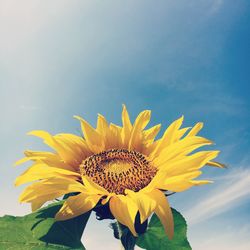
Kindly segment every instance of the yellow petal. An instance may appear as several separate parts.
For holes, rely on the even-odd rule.
[[[137,236],[137,234],[134,227],[135,217],[137,213],[138,209],[135,202],[129,197],[122,195],[116,195],[118,196],[113,196],[110,200],[109,204],[111,212],[116,219],[122,224],[128,227],[134,236]]]
[[[175,142],[181,139],[181,137],[183,137],[186,132],[191,128],[189,127],[185,127],[187,128],[183,128],[177,131],[175,139],[172,141]]]
[[[52,178],[43,180],[32,184],[27,187],[22,193],[19,198],[20,203],[21,202],[30,202],[34,200],[38,200],[43,197],[47,196],[49,201],[50,200],[61,196],[68,193],[77,192],[86,192],[86,190],[82,184],[77,181],[71,179],[63,178],[55,177],[57,178]]]
[[[60,168],[62,169],[66,169],[71,171],[75,171],[75,168],[72,166],[63,161],[61,157],[57,154],[55,153],[47,152],[33,151],[27,150],[23,153],[25,154],[27,159],[34,161],[38,163],[43,163],[49,166],[54,167]]]
[[[51,135],[48,132],[40,130],[35,130],[37,131],[32,131],[27,134],[39,137],[43,139],[45,143],[56,151],[57,151],[60,156],[66,161],[68,160],[69,156],[67,150]]]
[[[167,172],[168,176],[171,176],[181,174],[188,172],[197,170],[201,168],[206,165],[209,161],[217,157],[219,151],[201,151],[191,155],[183,157],[182,159],[174,161],[171,162],[161,166],[160,171],[162,171]]]
[[[73,116],[77,119],[80,120],[83,133],[88,146],[93,153],[98,153],[104,150],[105,149],[105,145],[102,137],[91,125],[82,118],[78,116]]]
[[[101,135],[103,142],[104,140],[105,145],[105,149],[107,149],[112,148],[111,139],[112,139],[111,134],[111,133],[108,122],[106,121],[105,117],[100,114],[98,114],[97,125],[96,131]]]
[[[30,158],[26,157],[23,158],[19,160],[14,163],[14,166],[17,166],[22,164],[30,160]]]
[[[211,141],[207,139],[202,137],[195,136],[193,137],[187,137],[175,143],[170,145],[163,150],[162,149],[161,154],[153,159],[154,165],[158,167],[159,168],[163,165],[170,162],[170,160],[177,161],[198,148],[207,145],[211,145],[212,143]]]
[[[226,165],[215,161],[210,161],[206,163],[206,164],[210,166],[222,168],[226,168]]]
[[[190,173],[187,173],[176,176],[168,177],[166,174],[165,178],[161,178],[161,179],[156,186],[156,187],[160,189],[167,190],[175,192],[181,192],[186,190],[193,186],[193,184],[189,181],[199,176],[203,172],[199,171],[194,171]]]
[[[203,127],[203,123],[202,122],[198,122],[190,131],[187,136],[193,136],[197,135],[197,134]]]
[[[71,156],[70,163],[77,166],[82,162],[82,160],[89,156],[91,153],[91,152],[88,147],[86,141],[85,143],[84,139],[78,136],[71,134],[62,133],[54,136],[54,137],[60,144],[64,146],[64,147],[70,155]]]
[[[129,115],[128,113],[125,105],[123,105],[122,116],[122,122],[123,126],[122,131],[122,136],[121,134],[122,138],[123,144],[125,148],[128,148],[129,141],[131,134],[132,129],[132,125],[130,121]]]
[[[158,188],[159,184],[160,183],[164,180],[166,179],[166,173],[159,171],[158,171],[151,181],[147,186],[140,190],[141,193],[149,193],[153,190]]]
[[[122,128],[112,123],[110,125],[110,135],[111,147],[109,148],[122,148]]]
[[[142,151],[143,154],[149,157],[151,157],[151,161],[152,160],[154,159],[154,155],[153,157],[152,153],[160,142],[160,140],[155,140],[157,141],[152,142],[152,144],[145,146],[144,147]]]
[[[143,131],[144,143],[145,144],[152,143],[159,132],[161,128],[161,124],[157,124],[159,125],[156,125],[147,130]]]
[[[78,216],[87,212],[96,206],[101,197],[100,195],[91,195],[84,193],[77,194],[79,195],[69,197],[64,203],[60,210],[59,210],[55,216],[55,219],[59,221],[67,220]]]
[[[32,199],[29,201],[19,201],[22,202],[27,202],[31,203],[31,206],[32,212],[36,211],[38,209],[44,204],[49,201],[52,201],[56,199],[57,198],[59,198],[65,194],[62,194],[62,192],[56,191],[50,191],[50,193],[45,195],[37,196],[36,198]]]
[[[141,224],[150,216],[155,209],[156,207],[156,201],[146,194],[145,194],[142,192],[134,192],[131,190],[126,190],[127,193],[130,198],[136,203],[140,213],[140,216]]]
[[[37,196],[36,198],[29,201],[19,201],[22,202],[29,202],[31,203],[31,207],[32,211],[33,212],[38,209],[45,203],[48,201],[51,201],[62,196],[61,192],[53,191],[55,192],[51,192],[48,194],[40,196]]]
[[[61,177],[68,177],[73,179],[77,179],[80,178],[80,174],[76,172],[71,171],[59,168],[58,168],[47,166],[43,163],[36,163],[19,176],[16,178],[15,185],[18,186],[25,183],[41,179],[44,179],[58,176]]]
[[[122,140],[121,136],[122,132],[122,128],[112,123],[109,126],[106,120],[102,115],[98,114],[97,127],[97,129],[96,129],[98,132],[102,137],[105,143],[105,150],[113,148],[121,148],[122,144]]]
[[[162,224],[169,239],[172,239],[174,234],[174,222],[172,212],[167,199],[164,194],[160,191],[156,189],[149,194],[152,198],[153,199],[155,199],[157,203],[156,205],[155,212]]]
[[[35,200],[31,202],[31,206],[32,212],[36,211],[38,209],[47,201],[49,201],[47,199],[43,200],[39,199],[40,200]],[[52,197],[51,201],[53,199]]]
[[[43,139],[44,139],[44,141],[47,145],[56,150],[57,150],[58,147],[60,150],[60,144],[59,146],[57,142],[53,137],[53,136],[48,133],[48,132],[40,130],[33,130],[35,131],[31,131],[27,134],[30,135],[36,136]]]
[[[160,142],[155,149],[151,154],[151,158],[152,156],[154,157],[158,155],[162,150],[163,149],[167,146],[174,142],[175,139],[178,134],[178,131],[180,127],[182,124],[184,118],[182,115],[182,117],[172,123],[166,130],[163,136],[160,141]]]
[[[96,129],[98,133],[102,135],[106,135],[107,131],[108,129],[109,131],[109,126],[107,121],[103,115],[99,114],[98,113],[97,123],[97,127]]]
[[[141,112],[136,119],[132,129],[131,136],[129,143],[129,150],[134,150],[141,151],[142,147],[142,130],[146,127],[150,120],[151,112],[150,110],[146,110],[142,112]]]
[[[111,197],[116,196],[116,194],[114,193],[109,193],[105,198],[104,196],[101,202],[102,205],[105,205],[108,201],[109,203],[109,201]]]
[[[195,186],[204,185],[205,184],[209,184],[213,183],[213,181],[207,180],[191,180],[190,183]]]
[[[55,150],[60,156],[63,160],[69,164],[73,163],[74,165],[75,158],[73,153],[72,155],[72,150],[70,150],[69,144],[64,143],[62,139],[62,136],[53,136],[49,134],[49,133],[45,131],[38,130],[36,131],[32,131],[27,134],[32,135],[39,137],[43,139],[45,143]]]
[[[100,186],[96,183],[91,180],[88,176],[82,176],[82,181],[83,179],[84,186],[89,193],[96,194],[100,194],[107,195],[110,193],[107,190]]]

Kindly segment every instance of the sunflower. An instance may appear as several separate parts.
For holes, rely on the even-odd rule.
[[[210,140],[196,135],[204,125],[200,122],[193,127],[181,128],[183,116],[172,123],[165,131],[161,139],[155,139],[161,128],[161,124],[145,129],[150,120],[151,111],[147,110],[140,113],[132,125],[125,104],[122,111],[122,126],[107,122],[103,115],[98,115],[96,128],[92,127],[89,123],[79,116],[74,117],[80,121],[83,134],[83,137],[71,134],[62,134],[52,135],[44,131],[33,131],[28,134],[42,138],[46,144],[52,148],[55,152],[25,151],[25,157],[16,163],[20,164],[31,160],[34,164],[17,178],[15,184],[19,185],[29,182],[34,182],[27,187],[20,196],[19,201],[31,203],[33,211],[41,207],[45,202],[50,201],[70,193],[77,193],[73,196],[69,196],[55,216],[55,220],[66,220],[77,216],[95,208],[99,204],[108,206],[113,216],[119,222],[129,228],[133,235],[137,235],[135,228],[135,218],[139,213],[140,223],[144,223],[153,212],[157,215],[170,239],[173,237],[174,229],[173,217],[165,191],[182,192],[194,186],[212,183],[208,180],[194,180],[202,173],[200,169],[206,165],[218,167],[224,167],[219,163],[212,160],[217,157],[219,151],[196,151],[200,147],[213,144]]]

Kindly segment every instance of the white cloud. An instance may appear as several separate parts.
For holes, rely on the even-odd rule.
[[[242,169],[237,169],[237,172],[233,171],[224,177],[224,179],[226,184],[223,184],[214,189],[212,194],[210,194],[203,200],[197,205],[191,208],[186,214],[187,219],[189,222],[189,224],[195,224],[203,221],[215,216],[228,210],[234,208],[243,202],[250,198],[250,192],[249,188],[250,180],[250,170],[246,170]]]

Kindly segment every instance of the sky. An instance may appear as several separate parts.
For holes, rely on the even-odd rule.
[[[250,60],[250,2],[246,0],[202,0],[198,1],[190,0],[175,1],[165,0],[154,1],[144,0],[71,1],[59,0],[48,1],[28,0],[0,0],[0,101],[1,119],[0,126],[1,148],[0,169],[0,196],[1,200],[0,215],[8,214],[23,215],[30,212],[29,205],[18,203],[18,196],[24,187],[14,187],[13,183],[15,178],[24,171],[25,166],[13,167],[15,161],[21,158],[25,149],[42,150],[48,149],[38,139],[25,135],[32,130],[46,130],[53,134],[64,132],[80,134],[80,126],[72,115],[81,115],[95,126],[97,113],[105,115],[109,121],[120,124],[122,104],[126,104],[133,120],[140,111],[147,109],[153,110],[151,125],[161,123],[164,129],[174,120],[182,115],[186,117],[183,125],[190,126],[201,120],[206,125],[200,134],[216,142],[214,148],[222,151],[218,159],[229,167],[225,170],[206,168],[203,176],[215,181],[214,184],[194,188],[170,197],[170,204],[183,214],[188,224],[188,238],[194,250],[250,250],[250,193],[249,189],[250,177],[250,146],[249,139],[250,119],[249,78]],[[111,231],[108,227],[109,221],[99,222],[92,216],[84,234],[83,241],[87,249],[92,250],[105,245],[107,250],[119,249],[119,242],[113,240]]]

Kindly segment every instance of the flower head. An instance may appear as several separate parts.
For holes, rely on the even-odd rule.
[[[113,216],[121,223],[125,225],[136,235],[135,224],[135,216],[139,213],[141,223],[144,223],[154,211],[162,223],[169,238],[173,237],[173,219],[170,207],[164,191],[180,192],[194,186],[211,183],[207,180],[194,180],[202,173],[200,169],[206,165],[218,167],[224,167],[219,163],[212,160],[217,157],[219,151],[197,151],[200,147],[212,144],[210,140],[196,135],[202,129],[203,123],[198,123],[192,128],[181,128],[183,117],[173,122],[165,131],[160,139],[155,139],[162,125],[157,125],[145,130],[150,120],[151,111],[147,110],[140,113],[132,125],[125,106],[123,106],[122,117],[122,127],[108,123],[102,115],[98,115],[97,125],[95,129],[81,117],[75,116],[80,121],[83,133],[83,137],[70,134],[58,134],[53,136],[44,131],[33,131],[28,134],[42,138],[46,144],[52,148],[55,152],[24,151],[26,156],[16,164],[31,160],[34,164],[15,180],[17,185],[33,181],[23,192],[20,197],[20,202],[30,202],[34,211],[46,202],[70,193],[78,193],[74,196],[68,197],[56,215],[56,220],[66,220],[77,216],[95,208],[97,204],[108,205]]]

